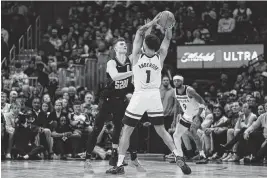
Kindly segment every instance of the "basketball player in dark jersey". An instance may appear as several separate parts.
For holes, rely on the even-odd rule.
[[[95,120],[94,128],[92,133],[89,137],[86,154],[85,171],[89,173],[93,173],[91,162],[90,163],[91,154],[96,144],[97,138],[102,129],[107,118],[112,114],[114,129],[112,137],[112,155],[109,164],[114,167],[117,163],[118,157],[118,146],[120,134],[122,127],[122,120],[124,116],[125,111],[128,104],[127,97],[128,94],[133,93],[134,87],[132,83],[132,78],[131,63],[130,59],[126,56],[127,50],[127,46],[125,41],[123,38],[119,38],[118,40],[114,42],[114,50],[116,54],[115,58],[108,61],[107,64],[107,70],[106,68],[108,82],[103,90],[100,95],[99,104],[99,113]],[[132,152],[131,150],[131,160],[135,162],[134,166],[141,167],[137,160],[136,151]],[[133,140],[138,140],[138,138],[133,138]]]

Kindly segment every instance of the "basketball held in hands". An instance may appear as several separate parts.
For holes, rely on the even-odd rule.
[[[168,11],[163,11],[160,16],[160,18],[158,22],[158,23],[163,29],[167,29],[173,27],[175,24],[175,18],[172,12]]]

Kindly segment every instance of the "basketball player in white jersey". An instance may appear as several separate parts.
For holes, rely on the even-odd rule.
[[[176,126],[176,129],[173,136],[176,148],[177,148],[179,156],[183,157],[183,152],[181,146],[181,138],[184,133],[189,129],[192,134],[198,150],[200,159],[202,159],[202,162],[197,162],[200,163],[207,163],[206,157],[204,151],[203,151],[201,142],[199,136],[197,135],[197,131],[200,127],[204,117],[205,102],[201,96],[191,87],[183,84],[184,79],[181,75],[177,75],[173,77],[173,81],[175,88],[175,96],[181,107],[183,112],[183,114],[179,119],[179,121]],[[178,113],[176,112],[175,116]]]
[[[161,45],[159,38],[154,35],[148,35],[144,38],[146,30],[155,25],[160,18],[160,13],[150,22],[139,28],[137,32],[133,43],[132,60],[134,82],[135,90],[128,106],[123,120],[124,126],[119,145],[119,156],[117,164],[110,173],[115,174],[124,174],[123,161],[127,150],[129,146],[129,142],[132,132],[144,113],[147,112],[148,116],[156,131],[176,157],[177,164],[182,170],[184,174],[190,174],[191,170],[182,157],[179,156],[172,139],[169,133],[164,129],[163,108],[159,88],[161,84],[161,72],[165,58],[167,54],[170,42],[172,38],[172,27],[165,29],[165,37]],[[140,51],[143,45],[143,52]]]

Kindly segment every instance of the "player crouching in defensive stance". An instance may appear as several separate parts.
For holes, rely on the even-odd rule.
[[[195,142],[198,150],[199,152],[199,159],[196,163],[200,164],[204,164],[208,162],[207,161],[204,151],[203,151],[201,142],[200,138],[197,133],[197,130],[201,128],[201,124],[203,121],[204,116],[205,112],[204,110],[205,108],[205,102],[201,96],[191,87],[183,84],[184,80],[183,76],[177,75],[173,77],[173,81],[175,88],[175,94],[176,100],[182,108],[183,114],[184,115],[180,115],[179,121],[176,126],[176,129],[173,136],[176,148],[177,148],[179,156],[183,156],[183,152],[181,146],[182,145],[181,140],[182,135],[188,130],[192,133]]]

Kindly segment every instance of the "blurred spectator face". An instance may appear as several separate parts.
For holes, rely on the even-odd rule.
[[[230,12],[229,11],[225,11],[223,16],[227,19],[230,17]]]
[[[238,102],[234,102],[233,104],[232,102],[232,110],[234,114],[235,112],[235,114],[239,112],[240,111],[240,107]]]
[[[248,101],[248,103],[249,105],[254,107],[255,105],[256,107],[256,98],[254,97],[250,97]]]
[[[243,79],[242,75],[238,75],[237,78],[237,82],[241,82]]]
[[[43,101],[46,103],[50,103],[51,102],[51,98],[50,98],[49,94],[45,94],[43,97]]]
[[[67,121],[65,116],[61,116],[60,119],[60,126],[62,126],[66,125]]]
[[[165,77],[167,76],[163,77],[162,81],[162,85],[165,87],[168,87],[170,83],[169,77]]]
[[[216,119],[218,119],[222,117],[222,111],[219,107],[215,107],[213,110],[213,113]]]
[[[76,93],[76,88],[74,87],[69,87],[69,92],[68,92],[70,97],[74,97]]]
[[[62,106],[63,108],[67,108],[68,104],[68,100],[64,99],[62,99]]]
[[[72,33],[74,32],[74,28],[75,27],[71,26],[69,28],[69,33],[73,34]]]
[[[18,93],[15,91],[11,91],[10,94],[10,99],[9,97],[10,103],[15,102],[18,96]]]
[[[56,23],[56,24],[60,26],[64,23],[63,22],[61,18],[57,18]]]
[[[259,89],[261,87],[260,83],[261,82],[257,80],[254,82],[255,88]]]
[[[261,95],[259,91],[255,91],[253,94],[253,96],[257,99],[261,99]]]
[[[260,115],[264,113],[265,113],[265,109],[263,105],[259,105],[261,106],[258,106],[258,115]]]
[[[94,108],[92,109],[92,113],[91,113],[93,117],[97,117],[96,116],[98,113],[98,109]]]
[[[267,101],[264,106],[265,108],[265,112],[267,112]]]
[[[230,93],[229,98],[231,102],[232,100],[232,102],[236,100],[237,99],[237,95],[236,95],[232,93]]]
[[[198,89],[198,83],[196,82],[195,81],[192,85],[192,86],[195,90]]]
[[[3,92],[1,92],[1,105],[4,105],[6,103],[7,99],[7,94]]]
[[[93,7],[89,6],[86,8],[86,11],[89,15],[92,11],[92,8]]]
[[[186,35],[189,40],[192,36],[192,35],[191,31],[188,30],[186,34]]]
[[[62,109],[62,104],[58,99],[55,103],[55,110],[56,112],[60,112]]]
[[[68,37],[66,34],[63,34],[61,38],[62,38],[62,41],[63,43],[67,41]]]
[[[124,38],[129,40],[130,38],[130,36],[128,32],[125,32],[124,34]]]
[[[70,46],[68,42],[66,42],[64,46],[64,50],[70,50]]]
[[[247,115],[248,114],[252,111],[250,110],[249,107],[248,103],[244,103],[242,107],[242,112]]]
[[[38,111],[40,108],[40,99],[39,98],[35,98],[32,102],[32,106],[34,110]]]
[[[81,111],[81,105],[77,104],[73,106],[74,112],[75,114],[79,114]]]
[[[39,95],[39,91],[38,88],[33,88],[33,95],[35,96]]]
[[[252,88],[252,84],[250,83],[248,83],[244,88],[245,92],[248,92],[246,93],[251,92]]]
[[[79,29],[79,27],[78,23],[75,23],[74,25],[74,29],[77,30]]]
[[[16,73],[20,73],[22,70],[21,69],[21,65],[22,64],[18,63],[16,64],[15,65],[15,71]]]
[[[21,107],[19,102],[18,104],[14,104],[11,108],[11,112],[12,111],[14,115],[18,115],[21,110]]]
[[[83,38],[86,39],[88,38],[89,34],[88,30],[87,32],[86,30],[83,35]]]
[[[52,32],[52,38],[57,38],[57,33],[58,33],[57,29],[53,29]]]
[[[194,38],[200,38],[200,33],[197,29],[197,31],[194,31],[193,36],[194,34]]]
[[[264,98],[264,103],[267,103],[267,94]]]
[[[115,52],[121,54],[126,54],[127,52],[127,45],[125,41],[119,41],[115,44],[114,48]]]
[[[88,104],[92,104],[93,98],[92,94],[89,93],[85,95],[85,103]]]
[[[68,93],[64,93],[63,95],[63,99],[67,100],[68,102],[69,98],[69,94]]]
[[[173,80],[173,82],[174,86],[178,89],[182,88],[183,84],[183,81],[181,80],[175,79],[177,80]]]
[[[42,106],[42,111],[46,113],[47,111],[48,113],[48,108],[49,108],[47,103],[43,103]]]

